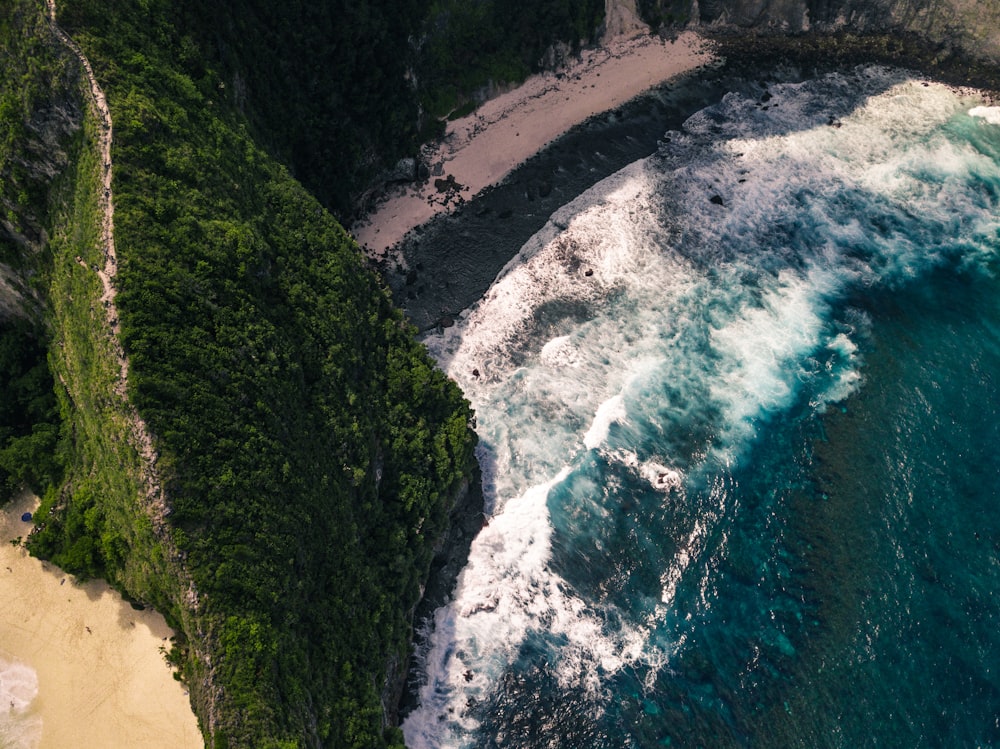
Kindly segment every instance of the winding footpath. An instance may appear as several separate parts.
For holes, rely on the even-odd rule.
[[[103,265],[92,268],[100,280],[102,288],[101,303],[104,307],[107,325],[109,352],[116,360],[119,372],[114,388],[119,401],[118,406],[128,425],[128,442],[140,457],[140,474],[145,501],[145,510],[151,521],[155,537],[167,552],[171,573],[180,577],[185,609],[193,614],[195,631],[186,633],[193,647],[198,651],[205,670],[200,685],[208,731],[213,733],[218,717],[218,707],[221,696],[215,681],[216,664],[205,646],[208,636],[203,627],[201,599],[194,582],[185,567],[184,558],[175,545],[166,518],[170,513],[157,464],[158,457],[149,428],[128,398],[129,362],[120,340],[119,316],[115,301],[116,296],[115,279],[118,267],[114,235],[114,206],[112,184],[112,151],[113,125],[106,97],[96,78],[93,68],[78,44],[58,25],[55,0],[46,0],[51,28],[55,35],[76,57],[86,75],[92,104],[97,115],[99,150],[102,174],[98,203],[101,215],[101,240],[103,247]],[[80,264],[89,268],[84,261],[78,258]]]
[[[116,291],[114,281],[117,274],[117,259],[114,236],[114,207],[112,187],[112,167],[111,152],[113,133],[112,119],[105,95],[96,78],[92,66],[80,47],[57,23],[55,0],[47,0],[49,19],[53,32],[78,60],[84,71],[89,85],[90,97],[98,118],[98,148],[100,153],[102,176],[98,203],[101,215],[101,239],[103,250],[103,266],[88,266],[84,260],[78,257],[76,262],[96,273],[102,285],[101,303],[104,308],[108,326],[110,350],[116,361],[119,373],[114,389],[128,422],[129,442],[141,457],[141,475],[149,513],[157,539],[169,549],[174,559],[180,561],[165,522],[169,513],[157,465],[157,455],[150,430],[127,397],[129,363],[121,343],[119,317],[115,301]],[[192,581],[188,580],[188,586],[185,604],[197,608],[198,596]]]
[[[151,434],[146,425],[127,399],[129,364],[119,338],[120,328],[118,312],[115,302],[116,292],[114,281],[117,271],[117,257],[114,238],[114,205],[112,197],[112,169],[111,152],[113,129],[110,112],[104,92],[97,81],[92,66],[80,47],[57,23],[55,0],[47,0],[50,22],[53,32],[78,60],[86,74],[92,102],[98,116],[98,145],[102,167],[101,189],[98,198],[101,216],[101,240],[103,248],[104,265],[92,267],[101,282],[103,291],[100,301],[105,310],[110,332],[111,350],[117,361],[119,376],[114,389],[121,400],[129,419],[131,441],[141,456],[143,467],[142,472],[147,498],[151,501],[154,511],[154,521],[162,524],[166,507],[156,465],[156,452],[153,447]],[[79,256],[76,261],[85,268],[90,267]]]
[[[105,262],[103,268],[95,268],[103,287],[102,303],[108,311],[109,324],[117,339],[119,330],[115,300],[116,291],[112,280],[117,272],[117,258],[114,240],[113,223],[112,174],[111,150],[113,129],[110,113],[104,93],[97,81],[92,66],[80,47],[57,23],[55,0],[47,0],[50,23],[53,31],[63,44],[72,51],[86,73],[92,101],[99,118],[99,128],[98,145],[102,162],[102,187],[99,201],[102,217],[101,235]],[[128,366],[123,351],[120,357],[122,372],[120,388],[124,388]],[[81,259],[77,261],[87,267]]]

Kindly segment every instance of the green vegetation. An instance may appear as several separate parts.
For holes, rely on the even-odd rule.
[[[416,66],[422,106],[433,117],[443,117],[470,101],[478,89],[490,83],[499,84],[523,81],[530,73],[539,71],[545,51],[556,42],[567,43],[577,52],[581,43],[592,38],[603,17],[604,0],[585,0],[576,3],[569,0],[542,0],[528,4],[517,0],[435,0],[431,7]]]
[[[534,68],[552,40],[588,37],[599,9],[553,0],[516,9],[494,0],[471,5],[414,1],[311,4],[239,0],[224,13],[191,0],[63,0],[58,20],[88,55],[109,101],[116,131],[113,150],[119,337],[112,334],[96,269],[103,266],[99,127],[81,71],[49,29],[42,0],[9,0],[0,10],[0,220],[0,262],[16,270],[33,314],[0,323],[0,498],[25,483],[44,497],[30,550],[81,576],[103,576],[133,598],[156,606],[181,633],[170,659],[187,683],[209,745],[223,747],[378,747],[402,745],[399,729],[384,726],[384,705],[408,649],[411,615],[451,508],[474,466],[469,404],[432,362],[328,208],[347,216],[354,199],[380,168],[416,148],[421,130],[418,101],[464,100],[485,81],[518,79]],[[155,472],[140,454],[136,412],[154,437]],[[117,350],[120,341],[131,365],[125,401]],[[478,23],[498,25],[481,43],[470,31]]]
[[[66,155],[43,136],[65,135],[74,128],[72,105],[65,105],[67,94],[72,88],[73,68],[66,57],[53,49],[40,3],[23,0],[10,0],[0,5],[0,114],[0,262],[19,270],[27,277],[39,271],[45,262],[37,255],[48,208],[48,192],[53,175],[66,165]],[[26,241],[35,245],[29,249],[24,245]]]
[[[387,662],[405,659],[411,612],[451,504],[472,468],[471,412],[455,386],[436,370],[341,227],[296,181],[249,137],[254,127],[220,95],[218,72],[195,60],[168,3],[68,3],[61,20],[85,49],[105,87],[116,126],[113,153],[121,340],[132,364],[128,394],[156,438],[157,462],[171,509],[164,532],[154,503],[146,503],[148,477],[135,447],[129,409],[116,394],[119,372],[95,268],[103,264],[96,123],[92,115],[71,144],[71,169],[54,185],[49,247],[53,366],[61,382],[61,410],[71,443],[62,490],[48,491],[29,547],[79,575],[102,575],[136,598],[156,605],[186,637],[175,655],[209,740],[219,746],[383,746],[399,737],[382,726]],[[52,431],[48,431],[47,455],[55,454]],[[183,66],[203,72],[194,80]]]
[[[152,5],[148,20],[161,24],[166,20],[185,33],[173,41],[179,71],[201,86],[201,90],[239,110],[246,118],[255,140],[286,166],[322,204],[344,218],[351,213],[352,201],[380,170],[417,150],[418,122],[416,103],[407,75],[411,57],[409,37],[423,22],[426,0],[335,0],[319,3],[236,0],[227,4],[224,14],[214,4],[185,0],[177,3]]]
[[[603,16],[603,0],[369,0],[335,0],[323,3],[273,2],[266,0],[234,0],[221,17],[215,5],[186,0],[168,8],[151,4],[146,20],[168,32],[164,24],[169,12],[170,27],[185,30],[172,42],[179,71],[191,78],[205,94],[228,103],[246,116],[253,138],[289,169],[322,204],[344,219],[352,215],[354,199],[382,169],[416,152],[420,141],[439,133],[441,119],[489,83],[519,82],[538,69],[547,47],[560,40],[575,48],[592,37]],[[102,23],[100,15],[92,12],[89,22]]]
[[[43,226],[48,221],[48,195],[54,173],[66,163],[66,156],[46,136],[66,136],[73,127],[71,108],[58,106],[71,88],[72,70],[65,56],[56,53],[48,39],[48,28],[36,2],[12,1],[0,7],[0,121],[0,272],[8,279],[20,302],[21,310],[5,316],[2,310],[16,300],[0,300],[0,504],[4,503],[23,485],[42,495],[61,480],[63,456],[59,413],[47,361],[50,333],[43,320],[37,293],[44,289],[48,256],[42,244]]]
[[[181,634],[169,658],[186,681],[208,745],[215,747],[399,747],[403,735],[383,721],[409,644],[411,616],[451,506],[473,469],[471,410],[455,386],[436,369],[337,221],[381,167],[412,151],[442,116],[468,110],[482,85],[521,80],[557,39],[576,46],[592,35],[602,13],[602,1],[409,0],[315,3],[233,0],[224,10],[193,0],[61,0],[60,23],[85,50],[108,97],[115,126],[113,159],[120,337],[113,337],[95,268],[103,267],[100,134],[78,67],[50,31],[42,0],[4,0],[0,16],[0,264],[16,272],[26,315],[0,319],[0,501],[25,484],[44,497],[30,549],[81,576],[104,576],[129,596],[157,607]],[[135,413],[153,436],[155,472],[139,453]],[[120,343],[131,362],[126,402],[116,348]]]
[[[637,9],[641,18],[654,30],[667,26],[682,25],[688,22],[692,8],[690,0],[637,0]]]
[[[58,483],[61,473],[57,450],[59,442],[59,416],[51,377],[47,363],[44,331],[23,318],[0,322],[0,382],[4,382],[4,396],[0,403],[0,505],[6,502],[18,488],[26,485],[37,493],[43,493],[52,485]]]
[[[101,163],[93,119],[88,117],[73,143],[70,167],[54,187],[50,248],[54,262],[48,271],[51,324],[55,334],[49,360],[62,386],[57,389],[65,432],[73,444],[62,460],[66,473],[62,487],[45,495],[38,516],[39,526],[28,542],[33,552],[82,577],[104,576],[131,595],[150,602],[179,622],[171,586],[176,586],[177,571],[166,569],[166,551],[154,537],[152,522],[144,506],[141,460],[129,440],[129,412],[115,392],[119,374],[105,311],[100,302],[101,284],[92,268],[104,262],[100,238],[101,213],[98,201]]]

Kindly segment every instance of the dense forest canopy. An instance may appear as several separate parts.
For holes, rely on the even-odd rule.
[[[95,273],[101,262],[94,122],[64,139],[74,168],[49,185],[52,202],[37,196],[34,216],[48,217],[51,257],[23,258],[45,276],[52,305],[47,321],[70,448],[60,472],[35,462],[36,477],[13,473],[29,463],[5,460],[33,437],[52,456],[59,426],[42,426],[55,409],[40,347],[49,335],[4,335],[3,363],[12,394],[26,391],[4,409],[4,481],[51,482],[31,549],[80,575],[103,575],[135,597],[156,604],[189,640],[172,655],[188,682],[208,739],[221,746],[319,745],[372,747],[384,743],[382,697],[389,662],[405,658],[411,612],[450,506],[472,470],[470,412],[460,393],[432,364],[342,228],[250,135],[255,125],[227,98],[222,78],[179,23],[171,4],[115,3],[60,5],[60,19],[89,57],[108,97],[115,126],[113,162],[121,339],[131,364],[128,394],[152,432],[169,503],[168,536],[157,535],[143,509],[141,472],[115,392]],[[35,24],[39,58],[61,59],[44,22]],[[24,18],[44,18],[40,3],[19,3]],[[178,561],[197,598],[170,574]],[[27,108],[51,104],[41,92]]]
[[[518,81],[539,68],[547,48],[560,41],[575,47],[593,37],[603,14],[603,1],[544,0],[532,3],[491,0],[460,2],[453,0],[385,0],[381,2],[271,3],[264,0],[230,0],[222,6],[185,0],[175,3],[146,3],[141,18],[154,28],[178,73],[185,75],[208,96],[230,106],[244,116],[255,141],[285,165],[325,206],[344,219],[351,215],[356,197],[379,172],[403,156],[413,156],[420,142],[440,131],[440,118],[473,97],[488,82]],[[119,20],[102,2],[65,3],[60,18],[70,28],[85,25],[103,38]]]
[[[498,83],[523,80],[528,74],[538,71],[548,50],[559,43],[577,52],[582,42],[592,41],[603,17],[604,0],[559,0],[526,4],[517,0],[487,0],[483,2],[464,2],[460,0],[437,0],[431,7],[424,33],[420,38],[414,65],[422,109],[433,118],[466,113],[477,103],[476,91],[489,82]]]
[[[24,485],[41,494],[61,477],[60,420],[47,356],[50,334],[42,318],[45,281],[37,273],[48,257],[42,244],[49,218],[48,193],[53,175],[65,168],[69,156],[56,143],[78,127],[79,108],[71,101],[73,73],[66,56],[53,53],[47,22],[36,4],[12,3],[0,10],[0,59],[5,60],[0,73],[0,393],[0,505]]]

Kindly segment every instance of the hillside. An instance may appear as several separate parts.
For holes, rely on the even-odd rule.
[[[448,512],[472,471],[470,413],[458,390],[435,369],[337,222],[249,137],[245,119],[219,99],[219,80],[207,65],[198,81],[174,67],[182,44],[165,6],[144,12],[127,4],[59,7],[57,20],[93,67],[96,89],[38,3],[19,2],[7,20],[8,39],[25,33],[25,54],[76,81],[56,94],[59,105],[86,115],[57,136],[68,154],[62,173],[40,181],[49,194],[23,201],[26,210],[9,223],[43,227],[34,243],[9,240],[10,255],[44,279],[52,364],[64,419],[60,479],[50,484],[30,548],[72,572],[106,577],[129,595],[162,611],[186,640],[171,655],[186,680],[208,741],[217,746],[375,746],[383,743],[382,690],[393,691],[388,667],[405,659],[411,612]],[[110,131],[95,93],[106,95],[114,136],[108,160],[101,147]],[[43,80],[26,108],[38,111],[54,104]],[[26,147],[30,131],[10,149]]]
[[[383,747],[403,743],[391,721],[408,653],[412,616],[456,502],[475,478],[473,414],[461,393],[434,365],[342,226],[379,175],[441,128],[439,117],[467,110],[502,81],[518,80],[556,54],[593,38],[603,15],[602,3],[412,0],[315,4],[235,0],[222,7],[186,0],[61,0],[53,18],[44,0],[7,0],[0,13],[0,209],[0,378],[7,397],[0,407],[0,498],[25,483],[44,498],[30,550],[79,575],[104,577],[138,603],[158,608],[181,635],[170,657],[187,685],[209,747]],[[706,2],[696,5],[650,1],[637,4],[652,25],[783,26],[792,16],[832,28],[848,4],[795,5]],[[902,18],[903,3],[885,4],[855,18],[861,30],[905,29],[937,43],[953,38],[988,62],[996,51],[981,47],[977,23],[996,18],[996,3],[970,22],[957,0],[941,1]]]
[[[472,415],[461,394],[433,365],[331,211],[350,214],[353,200],[380,169],[415,148],[421,126],[420,93],[406,81],[420,44],[409,37],[411,29],[462,15],[458,6],[402,2],[380,6],[235,3],[222,14],[196,3],[15,0],[0,13],[0,39],[10,61],[2,80],[3,130],[3,372],[11,392],[25,393],[3,413],[0,477],[10,489],[26,483],[45,497],[28,547],[76,575],[105,577],[132,599],[160,609],[180,634],[170,658],[187,684],[208,745],[216,746],[381,746],[401,739],[387,724],[404,677],[412,615],[452,506],[467,489],[474,470]],[[504,34],[477,73],[446,95],[459,99],[505,64],[521,76],[553,34],[536,23]],[[453,43],[445,33],[423,38],[431,49]]]

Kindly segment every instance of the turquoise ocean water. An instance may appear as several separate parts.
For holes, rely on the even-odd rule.
[[[1000,263],[1000,112],[975,96],[879,67],[868,68],[726,97],[664,136],[658,153],[617,173],[560,210],[506,268],[480,302],[426,342],[443,367],[462,385],[477,411],[489,522],[476,540],[451,602],[436,612],[420,654],[420,704],[403,723],[412,747],[987,746],[1000,744]]]

